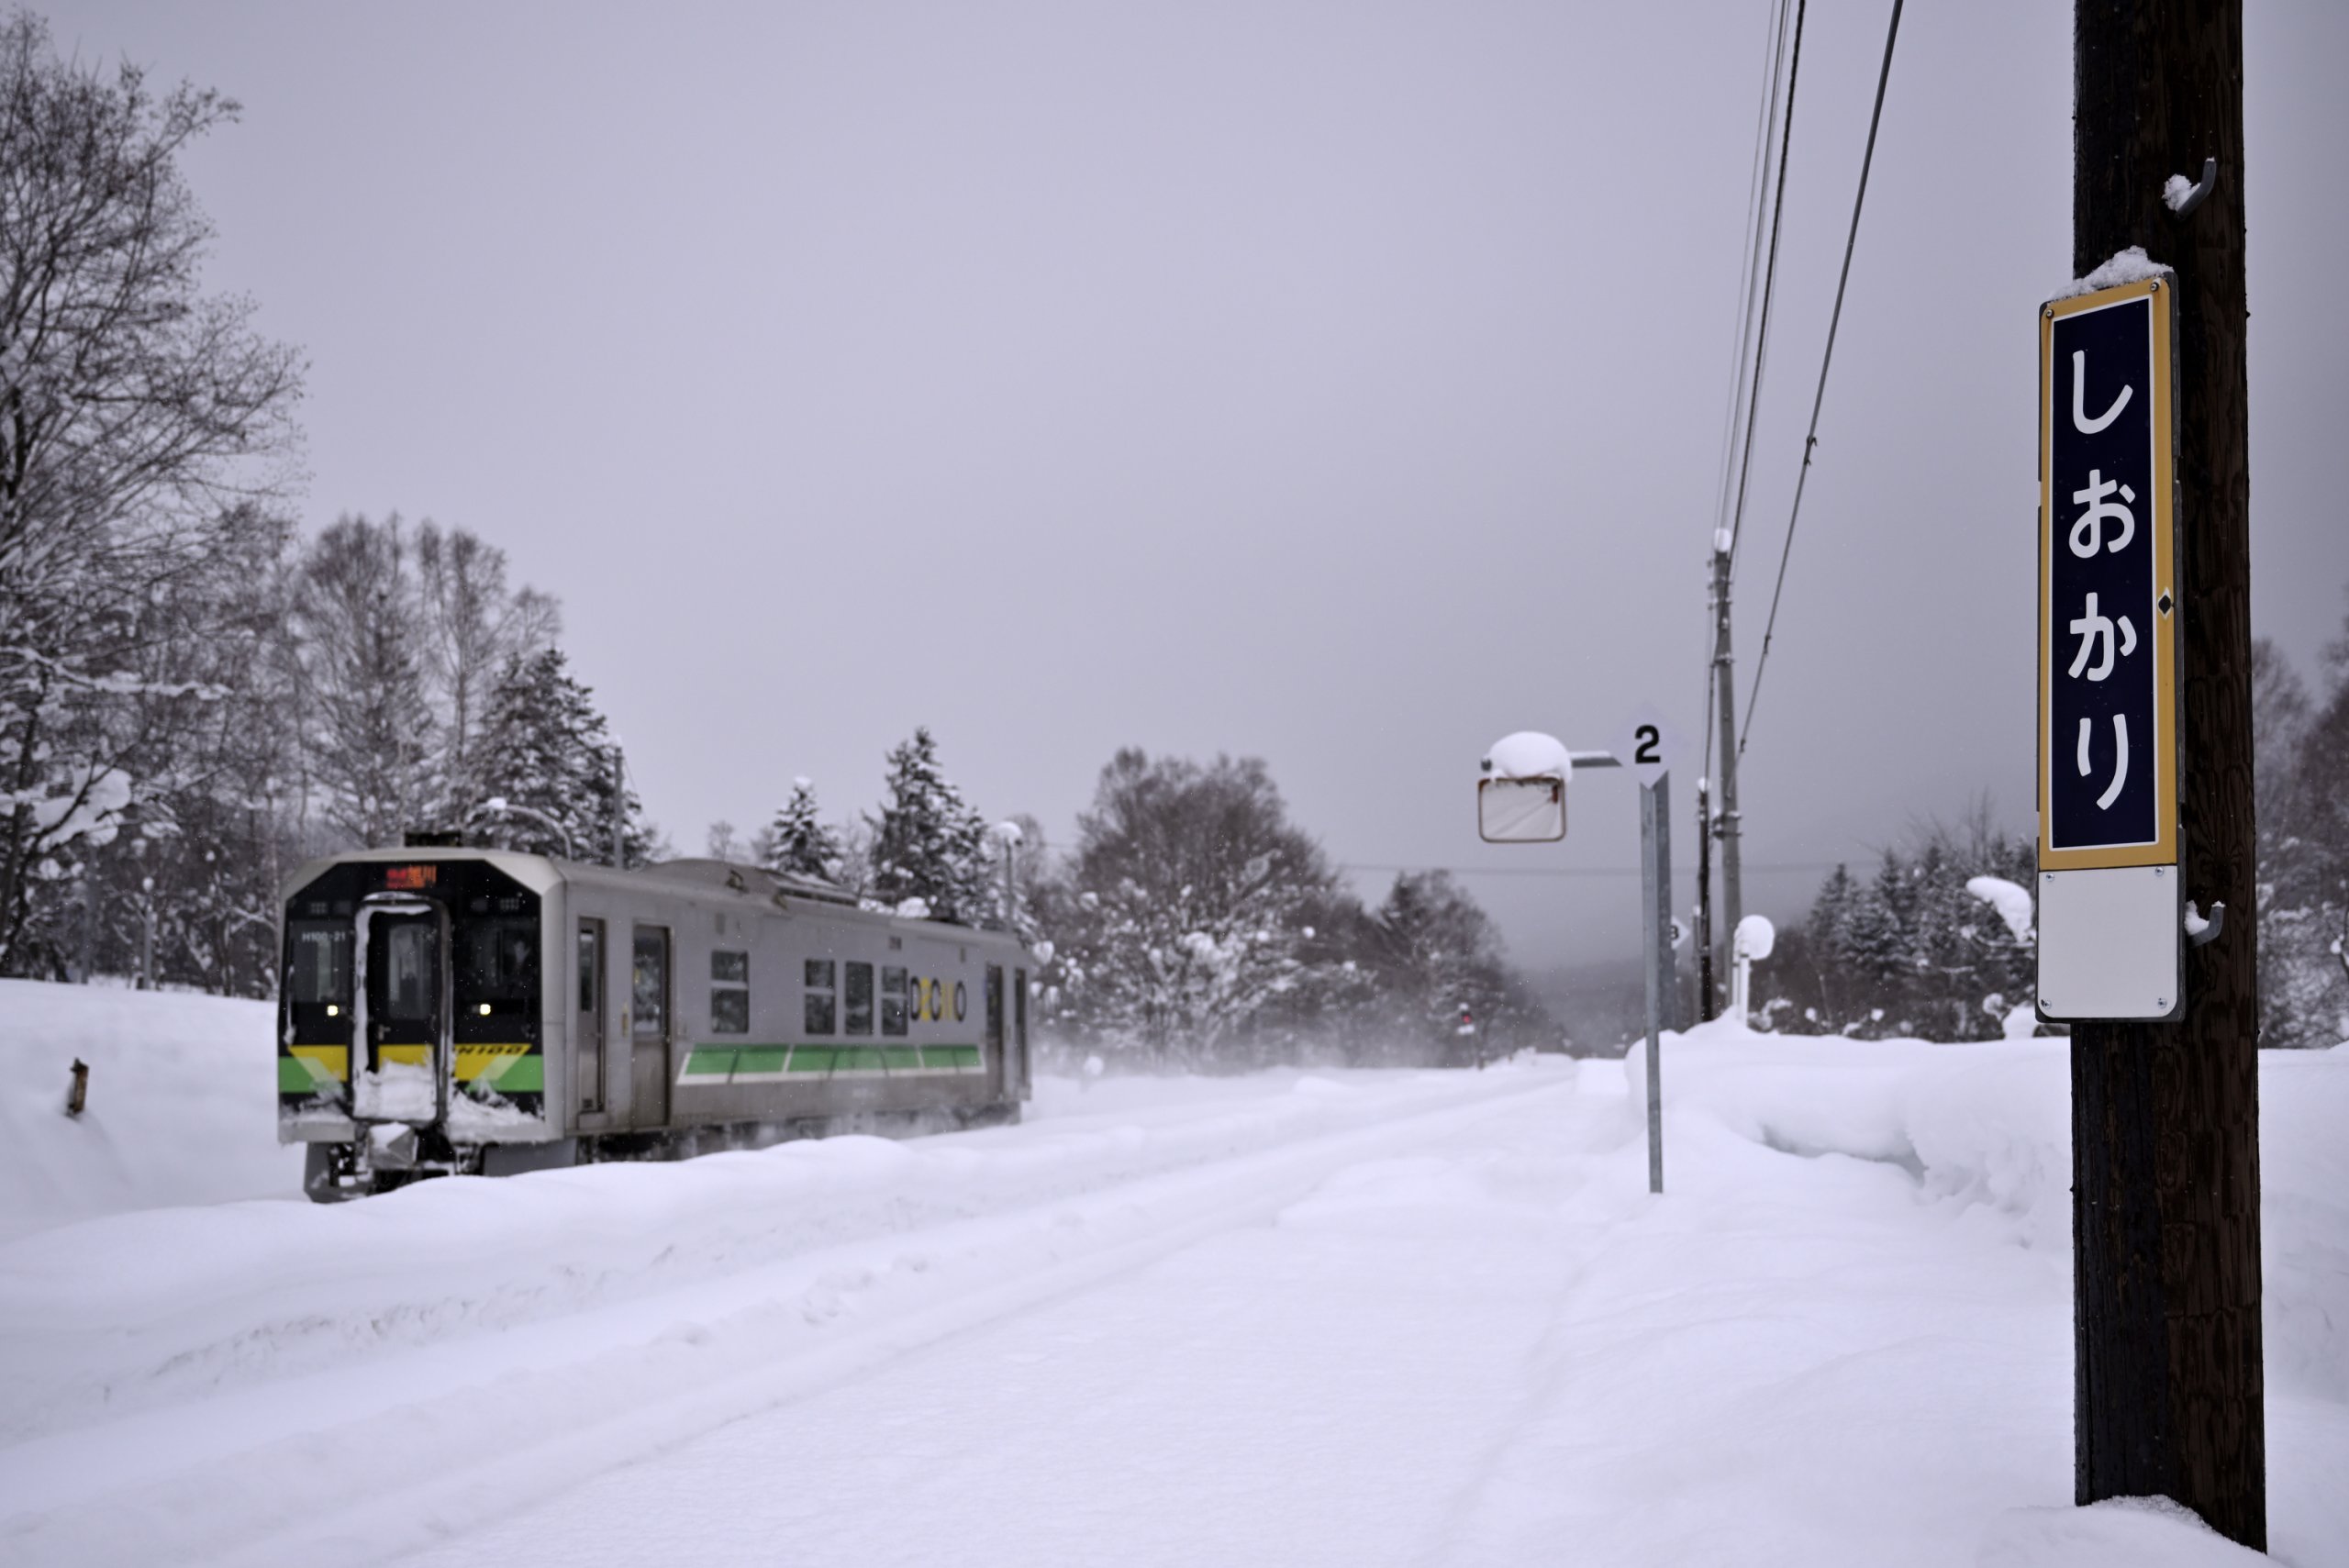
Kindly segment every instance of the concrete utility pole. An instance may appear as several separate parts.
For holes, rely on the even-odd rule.
[[[1713,966],[1711,948],[1710,843],[1711,836],[1709,798],[1709,780],[1700,776],[1696,785],[1698,867],[1694,942],[1698,969],[1698,1013],[1700,1020],[1709,1021],[1719,1012],[1713,991]]]
[[[2251,712],[2241,0],[2076,0],[2074,270],[2080,276],[2132,244],[2176,272],[2176,504],[2180,612],[2182,891],[2206,907],[2223,901],[2233,914],[2218,940],[2185,950],[2184,1015],[2177,1023],[2082,1021],[2072,1035],[2076,1312],[2076,1499],[2083,1505],[2113,1496],[2164,1495],[2193,1509],[2219,1532],[2256,1550],[2266,1542],[2257,1113],[2257,988]],[[2172,213],[2163,196],[2171,175],[2199,181],[2207,158],[2217,161],[2216,188],[2186,213]]]
[[[1716,625],[1714,675],[1718,695],[1720,802],[1716,820],[1721,852],[1721,917],[1715,928],[1724,935],[1723,964],[1731,961],[1726,949],[1742,916],[1739,844],[1740,825],[1737,800],[1737,737],[1734,718],[1733,662],[1731,649],[1731,559],[1726,538],[1717,537],[1713,562],[1713,598]],[[1708,1008],[1712,1006],[1708,987]]]
[[[626,797],[624,751],[616,742],[611,751],[613,780],[610,863],[616,869],[627,870],[626,852]]]

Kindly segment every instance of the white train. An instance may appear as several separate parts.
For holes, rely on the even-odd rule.
[[[679,861],[628,872],[495,850],[416,848],[362,851],[305,865],[284,886],[278,1060],[280,1141],[307,1144],[306,1189],[319,1200],[368,1194],[432,1173],[506,1173],[612,1158],[662,1158],[841,1129],[913,1130],[1016,1119],[1030,1087],[1027,1009],[1032,958],[1010,935],[859,910],[836,887],[715,861]]]

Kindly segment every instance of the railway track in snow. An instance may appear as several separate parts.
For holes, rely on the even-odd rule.
[[[372,1562],[419,1548],[726,1423],[855,1378],[974,1329],[1117,1278],[1220,1231],[1262,1221],[1350,1163],[1393,1155],[1571,1088],[1572,1078],[1534,1068],[1341,1085],[1308,1078],[1275,1099],[1174,1111],[1155,1118],[1087,1118],[918,1142],[810,1144],[664,1167],[606,1168],[500,1183],[445,1184],[340,1210],[263,1206],[127,1217],[0,1250],[0,1370],[17,1392],[0,1456],[0,1557],[15,1563]]]

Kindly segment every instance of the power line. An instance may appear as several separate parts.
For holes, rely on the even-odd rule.
[[[1439,872],[1453,875],[1564,878],[1568,879],[1635,878],[1642,874],[1639,867],[1605,867],[1568,868],[1447,866],[1361,863],[1341,863],[1335,868],[1343,872],[1403,874]],[[1746,869],[1764,873],[1813,873],[1831,871],[1843,862],[1798,862],[1755,865]]]
[[[1749,484],[1753,436],[1758,419],[1758,394],[1765,372],[1769,321],[1775,292],[1775,275],[1779,246],[1785,189],[1799,66],[1799,50],[1808,0],[1797,0],[1795,30],[1789,66],[1775,196],[1773,201],[1768,253],[1761,298],[1760,323],[1754,347],[1751,393],[1748,397],[1742,454],[1740,464],[1736,504],[1730,522],[1729,543],[1732,558]]]
[[[1809,424],[1772,601],[1738,746],[1740,757],[1745,751],[1781,597],[1805,484],[1812,458],[1836,333],[1844,299],[1886,93],[1903,0],[1893,0],[1885,50],[1836,297]]]
[[[1746,414],[1745,389],[1752,346],[1765,229],[1762,218],[1764,194],[1769,187],[1771,165],[1771,131],[1777,119],[1779,92],[1784,72],[1789,0],[1776,0],[1769,37],[1774,41],[1761,101],[1757,106],[1757,127],[1745,224],[1753,239],[1742,261],[1738,295],[1740,329],[1734,340],[1717,494],[1716,532],[1728,527],[1732,477],[1737,471],[1740,429]]]
[[[1745,395],[1752,348],[1764,240],[1763,203],[1765,192],[1770,188],[1772,131],[1778,118],[1778,96],[1784,77],[1791,0],[1776,0],[1765,38],[1768,66],[1759,103],[1745,225],[1753,238],[1742,260],[1738,295],[1740,302],[1722,442],[1716,506],[1716,539],[1728,528],[1732,478],[1738,472],[1740,432],[1749,413]],[[1710,719],[1715,702],[1712,615],[1708,614],[1707,631],[1704,750],[1699,776],[1709,777],[1712,771],[1713,728]]]

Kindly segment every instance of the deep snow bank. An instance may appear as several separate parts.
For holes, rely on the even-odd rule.
[[[1864,1041],[1837,1037],[1760,1034],[1721,1019],[1665,1039],[1663,1073],[1667,1116],[1709,1118],[1755,1142],[1788,1153],[1875,1161],[1906,1170],[1928,1195],[1981,1206],[2025,1245],[2060,1250],[2069,1245],[2069,1095],[2066,1043],[2061,1040],[2018,1040],[1951,1045],[1906,1039]],[[1635,1051],[1624,1059],[1632,1094],[1643,1105],[1645,1053]]]
[[[1747,1151],[1754,1145],[1855,1172],[1872,1165],[1910,1185],[1912,1201],[1952,1229],[2044,1257],[2050,1292],[2068,1302],[2071,1229],[2068,1042],[2056,1039],[1960,1044],[1763,1035],[1720,1020],[1664,1041],[1667,1188],[1720,1205],[1741,1196],[1757,1173]],[[2263,1306],[2272,1524],[2279,1554],[2299,1562],[2349,1562],[2349,1495],[2332,1483],[2332,1459],[2311,1470],[2310,1454],[2349,1458],[2349,1044],[2321,1051],[2269,1051],[2260,1054]],[[2160,1530],[2161,1521],[2110,1519],[2061,1512],[2017,1532],[1991,1559],[2021,1562],[2103,1561],[2077,1532]],[[1628,1119],[1644,1113],[1644,1051],[1624,1061]]]
[[[276,1143],[271,1004],[191,995],[0,979],[0,1241],[44,1229],[126,1210],[300,1195],[302,1152]],[[63,1115],[71,1063],[78,1057],[91,1067],[87,1110],[76,1120]]]

